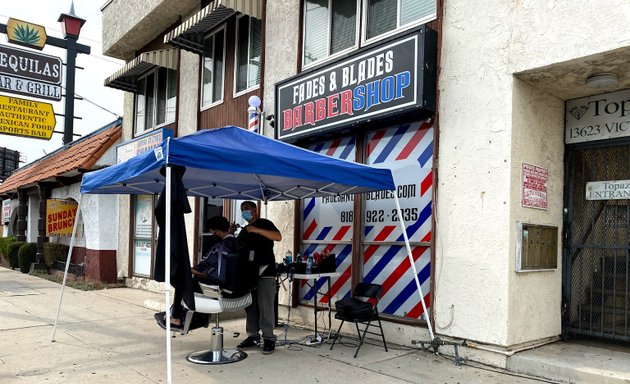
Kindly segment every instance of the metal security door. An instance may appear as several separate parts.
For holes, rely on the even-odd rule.
[[[614,341],[630,341],[629,261],[630,243],[630,199],[623,199],[623,193],[614,194],[604,200],[587,200],[587,182],[630,180],[630,152],[628,144],[601,148],[567,149],[567,180],[565,198],[566,215],[565,220],[566,235],[564,245],[563,276],[563,334],[567,336]]]

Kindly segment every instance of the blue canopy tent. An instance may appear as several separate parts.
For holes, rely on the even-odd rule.
[[[81,194],[158,194],[171,183],[171,166],[181,166],[186,168],[183,182],[188,196],[269,201],[290,200],[311,197],[360,193],[378,190],[396,190],[391,171],[333,158],[263,136],[238,127],[229,126],[220,128],[199,131],[193,134],[178,138],[168,138],[153,150],[107,168],[85,174],[81,186]],[[400,223],[431,338],[433,334],[416,271],[398,200],[394,193]],[[165,297],[167,312],[170,305],[170,251],[169,236],[166,236],[166,250]],[[170,362],[170,323],[166,322],[167,328],[166,337],[167,343],[168,383],[171,379]],[[53,331],[53,341],[66,279],[63,283]],[[166,188],[166,217],[170,217],[170,188]],[[170,220],[166,221],[166,233],[171,233]],[[160,169],[166,166],[166,176],[160,175]],[[72,241],[69,256],[72,251]]]

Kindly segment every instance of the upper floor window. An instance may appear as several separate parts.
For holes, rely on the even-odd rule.
[[[141,133],[175,121],[176,97],[177,92],[176,85],[176,71],[168,68],[159,67],[138,80],[138,90],[136,98],[135,131],[136,135]]]
[[[204,43],[202,77],[202,107],[218,103],[223,100],[225,62],[225,30],[221,29],[205,38]]]
[[[236,65],[235,70],[235,93],[238,93],[250,90],[260,84],[261,70],[262,36],[261,20],[247,16],[243,16],[237,19]]]
[[[354,48],[358,47],[359,41],[368,43],[422,23],[435,19],[436,15],[436,0],[305,0],[304,15],[303,48],[303,63],[305,67],[325,59],[338,56]],[[359,35],[357,19],[361,21],[362,30]]]
[[[304,20],[304,55],[303,62],[305,66],[322,59],[356,46],[357,42],[357,16],[359,9],[359,0],[306,0]]]

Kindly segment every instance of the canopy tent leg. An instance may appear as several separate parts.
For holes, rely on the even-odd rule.
[[[401,227],[408,256],[412,269],[414,278],[420,298],[424,313],[424,317],[427,323],[428,329],[430,336],[431,340],[435,339],[430,319],[428,313],[426,305],[424,299],[424,295],[420,283],[417,270],[413,259],[410,245],[402,215],[398,197],[396,193],[394,193],[394,197],[397,211],[398,221]]]
[[[165,227],[166,234],[165,239],[165,280],[164,284],[165,294],[165,323],[167,371],[167,384],[172,384],[172,369],[171,346],[171,312],[170,308],[171,258],[171,224],[172,180],[172,169],[170,165],[166,165],[166,178],[165,182],[166,188]]]
[[[79,216],[81,213],[81,208],[82,194],[79,194],[77,210],[77,214],[75,218],[70,244],[65,267],[64,275],[61,287],[60,293],[54,324],[51,338],[51,342],[55,342],[56,328],[58,323],[58,319],[63,298],[64,288],[66,284],[69,267],[75,241],[75,238],[79,220]]]

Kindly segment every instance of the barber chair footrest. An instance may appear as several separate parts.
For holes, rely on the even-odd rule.
[[[224,350],[218,351],[206,350],[189,354],[186,359],[191,363],[208,365],[213,364],[225,364],[237,362],[242,360],[246,358],[247,354],[244,352],[236,350]]]

